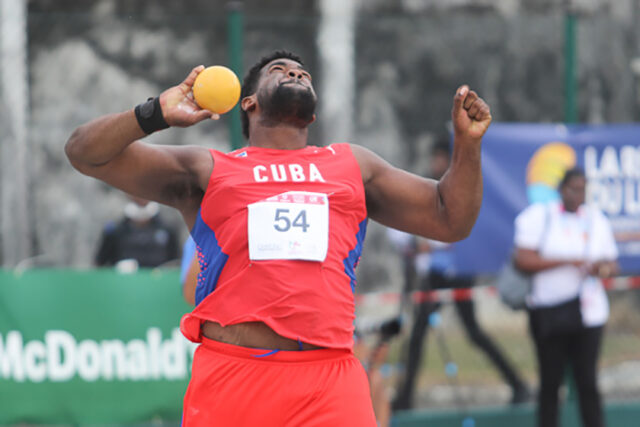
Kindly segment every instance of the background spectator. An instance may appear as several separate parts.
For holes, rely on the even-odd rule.
[[[530,327],[537,354],[540,386],[538,397],[538,427],[554,427],[558,425],[558,393],[567,363],[571,366],[576,385],[583,425],[587,427],[600,427],[604,425],[601,400],[597,384],[597,364],[604,326],[609,314],[608,301],[600,278],[612,276],[617,270],[617,250],[611,227],[607,218],[594,206],[584,204],[586,180],[583,170],[575,168],[567,171],[559,185],[561,201],[531,205],[518,215],[515,221],[516,266],[523,271],[533,273],[533,285],[528,301],[530,312]]]
[[[123,216],[118,222],[107,224],[103,230],[100,244],[95,259],[96,266],[114,266],[124,260],[133,260],[141,267],[156,267],[178,258],[179,254],[177,239],[177,234],[174,228],[162,220],[159,215],[159,207],[157,203],[128,195],[129,201],[124,207]]]

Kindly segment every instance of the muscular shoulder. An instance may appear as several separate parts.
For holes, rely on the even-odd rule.
[[[348,144],[360,168],[363,181],[365,185],[371,181],[377,171],[383,168],[386,162],[381,158],[370,150],[364,147],[354,144]]]
[[[165,190],[170,198],[177,201],[184,200],[177,204],[181,205],[186,201],[194,198],[199,200],[205,191],[214,166],[214,161],[208,148],[197,146],[163,146],[163,149],[170,153],[179,165],[179,169],[184,171],[184,178],[170,182]]]
[[[164,146],[167,150],[171,150],[174,154],[176,158],[185,169],[196,175],[208,175],[212,172],[214,162],[209,149],[204,147],[191,145],[184,146]]]

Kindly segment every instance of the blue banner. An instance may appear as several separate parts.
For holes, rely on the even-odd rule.
[[[603,125],[523,124],[492,124],[483,141],[483,164],[484,196],[479,218],[470,236],[454,247],[457,272],[476,274],[496,273],[509,256],[513,246],[514,220],[518,213],[531,203],[551,200],[559,197],[555,189],[565,170],[575,166],[584,168],[587,178],[587,202],[597,205],[610,219],[619,249],[622,274],[640,274],[640,124]]]

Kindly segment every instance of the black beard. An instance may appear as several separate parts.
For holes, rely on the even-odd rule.
[[[301,87],[294,83],[280,84],[270,96],[262,93],[258,93],[258,100],[262,109],[266,124],[275,126],[282,123],[290,124],[302,128],[307,126],[313,121],[316,105],[316,98],[310,89]]]

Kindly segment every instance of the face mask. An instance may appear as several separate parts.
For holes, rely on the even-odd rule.
[[[158,213],[159,207],[158,203],[154,202],[150,202],[144,206],[141,206],[134,202],[130,202],[125,205],[124,209],[124,213],[126,217],[132,220],[142,222],[150,219]]]

